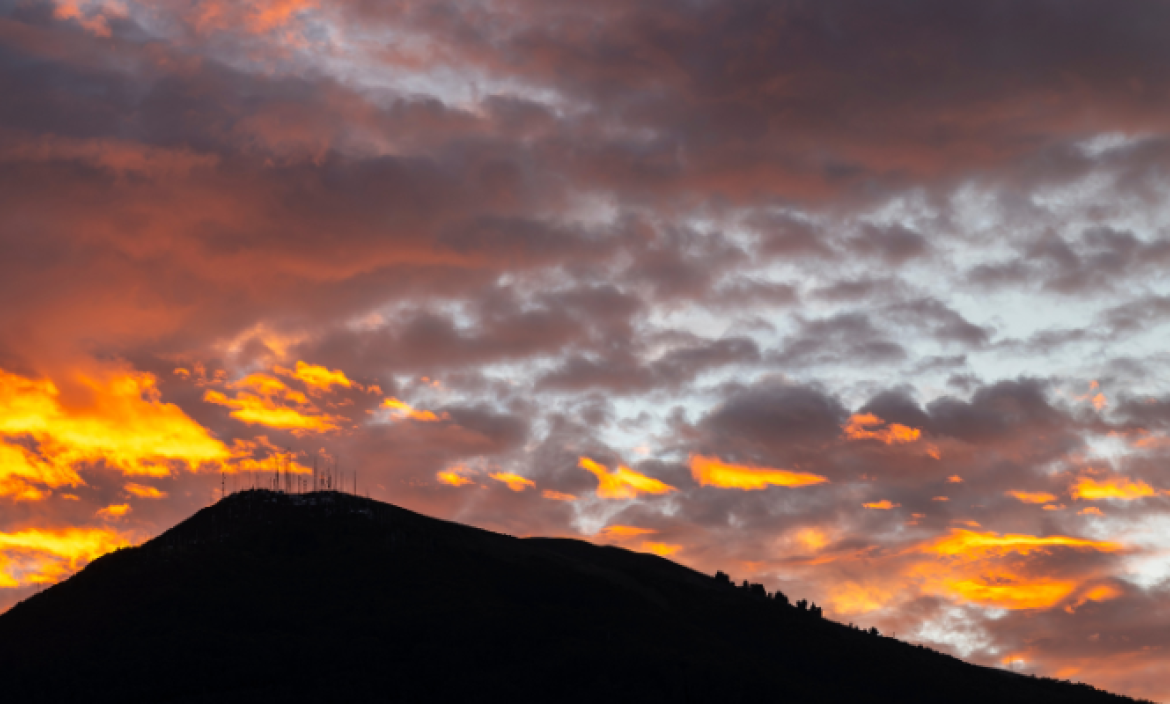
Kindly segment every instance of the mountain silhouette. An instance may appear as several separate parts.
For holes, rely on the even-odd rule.
[[[971,665],[953,657],[837,623],[765,595],[761,587],[742,588],[653,555],[566,539],[511,537],[421,515],[392,505],[332,491],[295,495],[253,489],[227,497],[143,545],[102,556],[74,576],[26,600],[0,616],[0,694],[5,702],[625,702],[1119,702],[1135,700],[1076,684]]]

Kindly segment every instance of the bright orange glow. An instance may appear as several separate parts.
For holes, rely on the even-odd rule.
[[[1099,393],[1094,396],[1092,400],[1092,404],[1096,410],[1100,411],[1104,409],[1108,405],[1108,401],[1103,393]]]
[[[247,441],[238,439],[234,443],[232,461],[223,468],[227,473],[253,472],[270,473],[279,471],[288,474],[311,474],[313,470],[299,462],[295,452],[285,452],[270,443],[265,436],[259,436],[258,442]],[[258,451],[262,452],[266,450],[270,453],[263,459],[254,459],[253,454]]]
[[[1079,478],[1069,491],[1074,499],[1083,500],[1111,499],[1126,500],[1133,500],[1156,495],[1158,492],[1143,481],[1132,481],[1122,477],[1111,478],[1101,482],[1087,476]]]
[[[1050,504],[1042,506],[1042,510],[1051,511],[1062,510],[1067,507],[1062,504]]]
[[[383,401],[380,407],[391,409],[394,414],[397,418],[409,418],[416,421],[427,422],[435,422],[449,418],[445,412],[440,416],[429,410],[417,410],[413,407],[395,398],[391,397]]]
[[[937,593],[964,601],[997,608],[1014,609],[1048,608],[1065,600],[1079,588],[1080,580],[1065,575],[1036,573],[1032,563],[1018,559],[1030,555],[1049,555],[1062,550],[1090,551],[1108,553],[1120,551],[1125,546],[1115,542],[1090,540],[1064,536],[1043,537],[1015,534],[984,533],[953,528],[950,534],[915,547],[910,551],[944,559],[915,564],[907,575],[922,584],[925,591]]]
[[[962,483],[963,479],[958,475],[954,475],[948,478],[948,483]]]
[[[559,492],[552,490],[543,490],[542,496],[547,499],[562,501],[574,501],[578,498],[573,495]]]
[[[129,504],[118,504],[108,506],[97,511],[96,514],[100,517],[109,519],[114,518],[119,518],[123,517],[130,512],[131,508]]]
[[[442,483],[457,487],[468,484],[475,484],[474,480],[456,473],[455,471],[445,470],[437,473],[437,479]]]
[[[761,490],[771,486],[798,487],[828,482],[827,478],[811,473],[777,469],[728,464],[716,458],[693,454],[690,459],[690,465],[693,477],[700,485],[739,489],[746,491]]]
[[[133,483],[129,483],[124,486],[124,490],[135,497],[149,499],[162,499],[168,496],[167,492],[162,491],[154,487]]]
[[[676,489],[656,479],[648,477],[623,466],[619,466],[617,470],[611,472],[605,467],[586,457],[580,457],[578,466],[594,474],[599,479],[599,486],[597,490],[597,497],[611,499],[635,499],[639,493],[658,494],[667,493]]]
[[[57,385],[49,380],[32,380],[0,370],[0,435],[27,435],[37,441],[38,454],[14,445],[0,444],[0,494],[20,495],[37,484],[51,488],[84,484],[74,470],[78,464],[99,462],[128,474],[165,476],[171,473],[173,463],[184,463],[191,471],[205,464],[218,464],[229,458],[229,450],[175,405],[161,402],[154,376],[115,368],[95,375],[75,374],[66,403]]]
[[[871,503],[864,503],[862,507],[869,509],[884,510],[888,510],[902,506],[899,504],[892,504],[889,500],[883,500]]]
[[[989,553],[999,555],[1014,553],[1025,555],[1035,552],[1048,552],[1055,548],[1089,549],[1104,552],[1120,551],[1123,547],[1119,542],[1099,541],[1062,536],[1041,537],[1017,534],[978,533],[966,530],[955,529],[950,534],[924,546],[923,551],[945,556],[969,555],[976,553]]]
[[[1076,602],[1065,607],[1065,611],[1069,613],[1074,613],[1076,609],[1089,602],[1099,602],[1106,601],[1122,595],[1121,590],[1110,585],[1100,585],[1090,589],[1082,594]]]
[[[875,585],[866,585],[851,582],[837,585],[831,589],[828,599],[828,603],[834,613],[840,615],[862,614],[871,612],[881,608],[893,600],[895,594]]]
[[[530,487],[535,487],[535,483],[530,479],[511,473],[499,472],[497,473],[490,473],[489,477],[505,484],[514,492],[521,492]]]
[[[949,497],[943,496],[937,496],[930,499],[933,501],[937,501],[944,502],[949,501]]]
[[[1055,580],[1022,580],[1006,572],[977,578],[949,580],[944,583],[948,591],[964,600],[988,606],[1015,610],[1024,609],[1047,608],[1061,601],[1076,588],[1076,582]]]
[[[330,391],[333,386],[339,386],[345,388],[352,388],[355,384],[340,370],[330,370],[323,366],[311,365],[298,360],[293,371],[279,366],[275,368],[275,372],[297,379],[302,382],[311,390],[326,392]]]
[[[681,545],[668,544],[655,542],[643,542],[641,546],[641,550],[665,557],[669,556],[681,549]]]
[[[1104,516],[1103,512],[1097,507],[1089,506],[1091,507],[1086,507],[1079,511],[1077,515],[1089,515]]]
[[[802,548],[811,552],[816,552],[830,543],[830,539],[826,532],[818,528],[812,527],[800,529],[794,536],[796,541]]]
[[[612,525],[604,528],[597,535],[601,537],[621,539],[634,536],[657,533],[656,530],[630,526],[618,525]]]
[[[1045,492],[1006,491],[1005,494],[1011,496],[1024,503],[1037,504],[1042,504],[1053,501],[1057,498],[1055,495]]]
[[[895,423],[889,425],[885,428],[875,430],[871,428],[885,424],[884,419],[870,413],[852,415],[849,422],[844,428],[844,433],[849,440],[875,439],[887,445],[913,443],[921,437],[921,430]]]
[[[130,544],[126,537],[109,529],[70,528],[56,531],[31,529],[13,533],[0,533],[0,588],[11,588],[25,585],[52,583],[79,569],[91,560],[116,548]]]
[[[232,408],[231,416],[246,423],[290,430],[297,434],[312,432],[320,433],[338,429],[341,419],[323,413],[313,405],[304,393],[290,387],[279,378],[267,374],[255,373],[227,386],[237,390],[236,397],[230,397],[219,391],[209,389],[204,396],[205,401]]]

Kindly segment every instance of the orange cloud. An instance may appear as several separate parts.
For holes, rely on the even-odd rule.
[[[1119,552],[1124,546],[1119,543],[1062,536],[1041,537],[1017,534],[983,533],[955,528],[950,534],[917,546],[913,551],[944,559],[940,562],[919,563],[910,570],[910,575],[921,582],[925,591],[941,594],[964,601],[997,608],[1016,609],[1046,608],[1060,603],[1078,588],[1080,580],[1068,575],[1033,573],[1038,567],[1021,562],[1016,558],[1032,555],[1048,555],[1060,550],[1072,550],[1105,553]]]
[[[1006,571],[981,575],[977,578],[949,580],[945,582],[946,590],[965,601],[988,606],[1015,610],[1026,609],[1046,608],[1058,603],[1071,593],[1077,586],[1076,581],[1062,580],[1030,580]]]
[[[902,506],[899,504],[894,504],[887,500],[881,500],[881,501],[870,503],[864,503],[862,507],[869,509],[888,510]]]
[[[1074,499],[1081,500],[1115,499],[1122,500],[1133,500],[1156,495],[1157,491],[1143,481],[1132,481],[1122,477],[1114,477],[1101,482],[1087,476],[1079,478],[1069,491]]]
[[[308,364],[298,360],[293,371],[279,366],[274,368],[276,372],[296,379],[302,382],[311,390],[322,392],[328,392],[335,386],[346,388],[352,388],[355,384],[340,370],[330,370],[322,366]]]
[[[681,545],[670,544],[654,542],[643,542],[641,546],[641,550],[665,557],[669,556],[681,549]]]
[[[578,498],[573,495],[559,492],[552,490],[543,490],[542,496],[547,499],[563,501],[574,501]]]
[[[0,533],[0,588],[12,588],[26,585],[52,583],[79,569],[94,558],[131,543],[126,537],[110,529],[67,528],[62,530],[45,530],[31,529],[13,533]]]
[[[1042,504],[1056,500],[1056,496],[1046,492],[1035,492],[1013,491],[1006,491],[1005,494],[1013,497],[1022,502],[1033,504]]]
[[[999,555],[1014,553],[1025,555],[1036,552],[1047,552],[1057,548],[1087,549],[1102,552],[1115,552],[1124,548],[1119,542],[1099,541],[1062,536],[1039,537],[1019,534],[1008,534],[1000,535],[993,532],[981,533],[959,529],[955,529],[948,535],[931,542],[922,547],[922,551],[944,556],[969,555],[980,553],[987,553]]]
[[[124,490],[135,497],[149,499],[162,499],[168,496],[167,492],[162,491],[154,487],[133,483],[128,483],[124,486]]]
[[[1079,511],[1077,515],[1091,515],[1104,516],[1103,512],[1097,507],[1092,506],[1086,507]]]
[[[771,486],[798,487],[828,482],[827,478],[815,474],[779,469],[727,464],[716,458],[699,455],[691,455],[690,464],[693,477],[700,485],[740,489],[746,491],[761,490]]]
[[[457,487],[468,484],[473,484],[476,482],[470,478],[457,474],[455,471],[445,470],[437,473],[436,478],[442,483]]]
[[[499,472],[497,473],[490,473],[489,477],[505,484],[514,492],[521,492],[530,487],[535,488],[535,483],[530,479],[511,473]]]
[[[82,485],[75,469],[78,465],[100,463],[130,475],[168,476],[176,462],[194,470],[206,464],[218,465],[230,457],[228,449],[178,407],[161,401],[154,375],[115,368],[91,374],[76,373],[71,380],[67,403],[54,381],[30,379],[0,370],[0,435],[28,436],[37,441],[37,453],[12,445],[0,445],[0,493],[18,494],[36,483],[50,487]]]
[[[380,407],[391,409],[394,414],[397,418],[409,418],[416,421],[427,422],[435,422],[448,419],[448,415],[444,413],[440,416],[429,410],[417,410],[413,407],[395,398],[391,397],[383,401]]]
[[[1069,613],[1074,613],[1076,609],[1089,602],[1100,602],[1109,600],[1117,597],[1122,594],[1121,590],[1111,585],[1100,585],[1090,589],[1082,594],[1076,602],[1065,607],[1065,611]]]
[[[277,377],[261,373],[254,373],[227,386],[238,391],[234,397],[230,397],[219,391],[210,388],[204,395],[204,401],[232,408],[231,416],[247,423],[288,430],[298,434],[313,432],[326,432],[338,429],[341,419],[325,414],[312,404],[305,394],[290,387]]]
[[[129,504],[119,504],[108,506],[98,510],[95,515],[107,519],[114,519],[123,517],[130,512],[131,508]]]
[[[844,428],[844,435],[851,440],[874,439],[888,445],[912,443],[919,440],[922,432],[918,429],[895,423],[891,424],[884,428],[874,430],[870,428],[885,424],[884,419],[870,413],[852,415],[849,422]]]
[[[578,466],[594,474],[599,479],[599,486],[597,490],[597,497],[611,499],[635,499],[639,493],[658,494],[667,493],[676,489],[656,479],[648,477],[623,466],[619,466],[617,470],[611,472],[605,467],[586,457],[580,457]]]
[[[634,536],[657,533],[657,531],[650,529],[630,526],[618,525],[613,525],[603,528],[597,535],[601,537],[621,539]]]
[[[953,475],[947,479],[948,483],[962,483],[963,479],[957,475]]]

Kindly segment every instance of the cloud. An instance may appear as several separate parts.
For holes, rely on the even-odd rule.
[[[587,457],[580,457],[578,464],[580,468],[590,472],[597,477],[599,484],[596,491],[598,497],[606,499],[634,499],[640,494],[659,495],[674,491],[674,488],[656,479],[649,477],[623,466],[611,471]]]
[[[1154,496],[1159,493],[1143,481],[1136,481],[1121,477],[1108,478],[1100,482],[1089,476],[1084,476],[1077,479],[1070,489],[1071,496],[1077,500],[1092,500],[1109,499],[1129,501]]]
[[[5,463],[5,473],[10,481],[15,478],[51,486],[75,486],[82,483],[74,468],[87,463],[100,463],[129,475],[169,475],[173,463],[194,471],[207,464],[218,465],[230,457],[228,449],[176,405],[160,401],[155,377],[151,374],[109,369],[86,374],[78,373],[69,379],[68,397],[52,379],[35,380],[0,370],[0,434],[29,437],[36,441],[35,450],[17,449],[11,445],[0,446],[12,464]]]
[[[827,478],[806,472],[798,472],[782,469],[766,468],[729,464],[712,457],[693,455],[690,459],[690,465],[693,477],[701,486],[714,486],[722,488],[733,488],[748,491],[765,489],[769,486],[798,487],[828,482]]]
[[[50,584],[78,570],[91,560],[114,549],[130,544],[127,537],[110,529],[98,528],[65,528],[61,529],[28,529],[11,533],[0,533],[0,587],[8,588],[30,584]]]
[[[493,479],[507,485],[509,489],[515,492],[521,492],[530,487],[535,487],[535,483],[531,480],[511,473],[501,472],[488,474]]]

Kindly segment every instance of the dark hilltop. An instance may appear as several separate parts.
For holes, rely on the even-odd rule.
[[[975,666],[947,655],[827,620],[809,606],[765,589],[699,573],[660,557],[568,539],[515,538],[425,516],[387,504],[334,491],[296,495],[255,489],[230,496],[143,545],[105,555],[71,578],[28,599],[0,617],[0,668],[6,702],[428,702],[432,701],[647,702],[1135,702],[1083,685]]]

